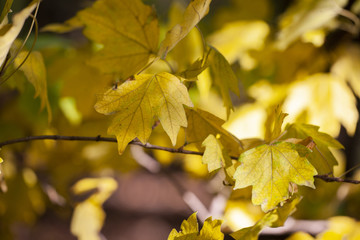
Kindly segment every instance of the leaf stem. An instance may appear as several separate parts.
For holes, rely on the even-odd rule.
[[[40,135],[36,136],[31,136],[9,140],[8,141],[0,142],[0,148],[4,146],[19,143],[32,141],[37,140],[55,140],[76,141],[84,141],[107,142],[112,142],[116,143],[117,142],[116,138],[102,137],[99,135],[95,137],[81,136],[75,136],[53,135]],[[187,150],[181,147],[176,149],[174,148],[166,147],[155,145],[148,143],[143,143],[137,140],[133,140],[128,144],[136,145],[140,146],[144,148],[149,149],[165,151],[173,153],[197,155],[201,156],[205,153],[202,152]],[[345,179],[337,177],[332,177],[328,175],[315,175],[314,177],[322,180],[326,182],[340,182],[356,184],[360,184],[360,180]],[[238,157],[231,156],[231,159],[237,160]]]

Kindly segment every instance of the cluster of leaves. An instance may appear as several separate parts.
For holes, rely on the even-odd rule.
[[[350,11],[343,9],[347,1],[321,0],[297,1],[279,18],[277,38],[270,35],[271,26],[262,20],[231,20],[207,37],[199,30],[198,24],[209,12],[211,0],[192,0],[182,13],[176,3],[170,12],[168,32],[161,29],[155,9],[139,0],[98,0],[91,6],[78,12],[76,16],[62,24],[47,25],[43,30],[61,33],[81,28],[90,45],[65,49],[43,48],[42,53],[48,61],[46,70],[41,52],[22,50],[24,44],[15,41],[26,19],[39,4],[37,0],[14,16],[12,24],[6,24],[10,6],[4,9],[2,16],[0,43],[5,42],[0,52],[1,74],[9,74],[18,67],[25,75],[15,72],[14,80],[26,78],[35,88],[35,97],[40,96],[41,108],[46,107],[50,123],[52,114],[48,95],[46,75],[53,81],[53,88],[60,96],[55,106],[57,117],[52,123],[56,130],[39,126],[31,132],[72,134],[85,132],[96,135],[102,134],[100,126],[108,125],[99,113],[113,116],[106,134],[116,135],[118,151],[122,159],[129,159],[128,145],[135,141],[143,144],[161,142],[176,149],[194,149],[203,153],[202,160],[210,173],[220,175],[233,191],[252,187],[251,200],[254,205],[261,205],[262,217],[251,227],[243,228],[230,235],[235,239],[256,239],[263,227],[281,227],[300,200],[297,194],[299,185],[314,188],[314,175],[332,175],[337,161],[330,149],[342,149],[342,145],[335,139],[342,124],[349,134],[353,134],[358,117],[354,93],[360,97],[357,71],[359,46],[345,41],[342,45],[331,46],[339,56],[331,59],[324,46],[327,34],[345,26],[353,32],[358,30],[357,25],[353,26],[343,19],[336,18],[340,14],[354,17],[355,8]],[[83,193],[95,188],[99,190],[76,207],[73,217],[72,233],[80,238],[97,237],[104,220],[104,213],[101,206],[117,186],[110,179],[81,180],[74,187],[76,193]],[[53,165],[53,178],[61,175],[61,168],[56,168],[57,163],[50,163],[47,158],[61,152],[61,146],[51,146],[43,152],[28,152],[29,166],[22,169],[23,175],[16,180],[22,182],[36,194],[42,195],[36,175],[31,168],[39,169]],[[195,214],[182,224],[180,233],[173,229],[168,239],[224,239],[220,229],[222,221],[207,219],[199,232]],[[81,170],[74,169],[54,184],[65,195],[64,183],[69,183]],[[81,145],[81,154],[91,158],[96,148]],[[25,82],[7,81],[8,87],[22,88]],[[39,215],[44,211],[42,201],[33,205]],[[291,115],[285,126],[286,116],[280,109]],[[88,169],[107,168],[90,165]],[[99,158],[107,159],[103,154],[94,154]],[[10,160],[12,152],[4,153]],[[320,132],[318,125],[329,134]],[[97,125],[84,127],[85,123]],[[92,97],[93,102],[83,97]],[[310,64],[308,58],[315,58]],[[85,231],[91,225],[91,231]]]

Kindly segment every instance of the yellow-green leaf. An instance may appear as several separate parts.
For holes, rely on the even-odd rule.
[[[286,142],[278,142],[276,143],[267,145],[267,144],[262,145],[242,153],[239,159],[241,164],[236,170],[234,175],[235,183],[234,189],[243,188],[249,186],[253,186],[252,193],[252,202],[256,205],[261,205],[263,211],[268,211],[274,208],[280,203],[284,201],[290,197],[289,190],[289,185],[291,182],[299,185],[304,185],[310,187],[315,188],[313,183],[314,179],[313,176],[317,174],[316,170],[305,157],[300,156],[298,151],[304,152],[309,151],[306,147],[298,144],[294,144]]]
[[[203,141],[202,146],[206,148],[205,149],[202,159],[203,164],[207,164],[208,166],[208,171],[211,172],[218,169],[222,167],[222,162],[224,162],[225,161],[223,156],[221,147],[218,141],[214,135],[211,134]]]
[[[191,1],[185,11],[184,16],[182,22],[176,25],[170,30],[167,33],[165,39],[161,42],[160,48],[157,55],[164,59],[168,53],[168,52],[172,50],[179,41],[183,39],[198,22],[208,13],[211,0],[191,0]]]
[[[40,52],[34,51],[30,53],[30,54],[24,63],[20,68],[24,73],[29,82],[34,86],[35,90],[35,97],[40,97],[41,101],[41,110],[46,106],[49,121],[51,121],[51,115],[52,117],[51,108],[48,99],[46,69],[43,58]],[[18,67],[24,61],[26,56],[28,55],[28,51],[21,51],[17,57],[14,62],[15,67]]]
[[[274,140],[278,138],[281,134],[282,130],[282,125],[285,118],[288,114],[281,112],[279,108],[276,108],[275,111],[271,112],[271,113],[267,120],[265,124],[266,125],[265,140],[265,141],[269,142]]]
[[[101,50],[96,53],[94,57],[89,60],[89,64],[98,68],[106,73],[116,73],[120,79],[126,79],[141,69],[148,61],[151,54],[156,52],[158,45],[158,22],[155,13],[151,7],[143,4],[140,0],[103,0],[95,2],[93,6],[84,10],[79,12],[77,16],[85,26],[84,33],[91,40],[104,46]]]
[[[197,220],[196,213],[193,213],[188,219],[183,221],[181,225],[181,229],[178,233],[175,228],[171,232],[167,240],[223,240],[225,236],[221,232],[221,228],[222,220],[214,220],[210,217],[205,220],[203,227],[199,233]]]
[[[219,140],[221,143],[231,156],[239,156],[242,148],[241,146],[241,142],[222,127],[225,121],[208,112],[198,109],[186,109],[186,113],[188,120],[188,126],[186,129],[186,140],[190,143],[195,143],[198,149],[201,150],[202,148],[201,143],[211,134],[215,136],[220,135]]]
[[[308,137],[312,138],[316,145],[314,149],[312,149],[313,152],[307,156],[307,157],[311,164],[315,167],[319,174],[327,174],[333,171],[333,167],[338,164],[337,161],[329,149],[329,147],[337,149],[341,149],[344,148],[339,142],[329,135],[325,133],[319,131],[319,127],[317,126],[306,124],[301,124],[295,123],[287,126],[286,133],[283,138],[294,138],[303,139]]]
[[[224,105],[227,109],[227,116],[229,116],[230,110],[233,110],[233,106],[232,101],[230,95],[230,91],[231,91],[239,96],[240,94],[238,83],[238,80],[233,71],[230,65],[223,55],[213,47],[210,47],[210,51],[208,61],[213,82],[214,85],[219,89],[224,102]]]
[[[178,132],[181,126],[186,127],[187,121],[183,105],[193,106],[186,87],[174,76],[168,73],[161,73],[156,75],[148,74],[137,75],[134,80],[125,82],[116,89],[110,89],[96,102],[95,109],[99,112],[107,115],[112,114],[116,114],[114,119],[107,133],[116,135],[118,142],[119,153],[121,154],[129,142],[137,137],[141,142],[146,143],[151,133],[155,116],[158,117],[165,131],[168,135],[175,146]]]
[[[74,185],[72,189],[75,195],[80,195],[87,192],[92,190],[96,190],[90,197],[83,202],[79,203],[75,208],[72,218],[71,223],[71,232],[81,240],[100,240],[101,238],[100,231],[104,223],[105,217],[106,214],[102,208],[102,204],[106,201],[117,188],[117,183],[113,178],[89,178],[83,179],[78,182]]]
[[[41,29],[42,32],[47,32],[64,33],[72,31],[77,29],[83,27],[83,24],[78,17],[74,17],[68,20],[63,23],[57,23],[49,24],[45,26],[42,28]]]
[[[14,15],[13,20],[11,24],[2,25],[0,29],[0,66],[3,65],[9,50],[12,44],[20,32],[26,19],[30,16],[31,12],[35,9],[37,2],[38,1],[33,1],[31,4],[20,12]]]
[[[260,233],[265,227],[278,227],[283,226],[285,221],[296,209],[296,205],[300,202],[301,198],[296,196],[288,201],[282,206],[271,211],[266,214],[257,222],[253,226],[241,229],[231,234],[230,235],[236,240],[257,240]]]
[[[281,49],[285,49],[290,44],[306,32],[317,29],[325,25],[339,14],[343,7],[349,0],[299,0],[286,12],[281,21],[281,30],[278,36],[277,48]]]

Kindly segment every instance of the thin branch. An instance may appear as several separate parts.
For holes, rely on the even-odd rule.
[[[108,142],[112,142],[116,143],[117,142],[116,138],[102,137],[99,135],[95,137],[77,136],[50,135],[41,135],[37,136],[31,136],[20,138],[10,140],[2,142],[0,142],[0,148],[4,146],[19,143],[32,141],[37,140],[54,140],[75,141],[85,141]],[[131,144],[140,146],[144,148],[149,149],[165,151],[173,153],[188,154],[201,156],[205,153],[196,151],[186,150],[182,147],[178,148],[174,148],[166,147],[155,145],[148,143],[143,143],[137,140],[134,140],[128,143]],[[345,179],[337,177],[332,177],[328,175],[315,175],[314,177],[322,180],[326,182],[340,182],[356,184],[360,184],[360,180]],[[237,160],[238,157],[231,156],[231,159]]]
[[[331,177],[327,175],[315,175],[314,177],[322,180],[326,182],[340,182],[356,184],[360,184],[360,180],[356,180],[346,179],[335,177]]]

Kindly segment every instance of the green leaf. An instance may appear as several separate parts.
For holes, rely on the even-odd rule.
[[[158,54],[162,59],[165,59],[167,54],[175,47],[177,43],[185,37],[195,25],[197,25],[200,20],[208,13],[211,0],[191,0],[191,1],[185,11],[184,16],[182,22],[176,25],[170,30],[167,33],[165,38],[162,42],[159,49]]]
[[[274,208],[280,203],[290,197],[289,190],[289,186],[291,182],[300,185],[304,185],[315,189],[313,176],[317,174],[316,170],[305,157],[300,156],[298,151],[309,152],[311,151],[303,146],[298,144],[294,144],[286,142],[278,142],[273,144],[265,144],[242,153],[239,159],[241,164],[236,170],[234,175],[235,181],[235,185],[234,189],[243,188],[249,186],[253,186],[252,193],[252,202],[256,205],[261,205],[263,211],[268,211]]]
[[[97,179],[93,178],[86,178],[77,182],[72,188],[73,192],[77,195],[85,193],[90,191],[96,189],[95,193],[91,195],[88,199],[83,202],[79,203],[75,208],[72,218],[71,223],[71,232],[81,240],[101,240],[100,231],[104,223],[105,217],[106,214],[102,208],[102,204],[106,201],[117,188],[117,183],[114,179],[110,178],[101,178]]]
[[[281,20],[282,28],[278,36],[277,48],[284,50],[289,45],[303,34],[311,30],[314,30],[324,26],[338,15],[342,9],[341,7],[345,6],[348,0],[298,0],[285,14]]]
[[[6,1],[0,16],[0,24],[4,23],[3,22],[3,21],[7,15],[10,11],[13,1],[14,0],[6,0]]]
[[[329,149],[329,147],[337,149],[342,149],[344,148],[339,142],[329,135],[325,133],[319,131],[319,127],[317,126],[306,124],[300,124],[297,123],[289,125],[286,129],[287,133],[283,137],[283,139],[288,138],[297,138],[302,139],[306,138],[310,136],[312,138],[316,145],[314,149],[312,149],[313,153],[306,155],[311,164],[315,167],[319,174],[327,174],[333,172],[333,167],[338,164],[337,161]]]
[[[11,24],[2,25],[0,29],[0,66],[2,66],[5,60],[9,50],[12,44],[20,32],[26,19],[30,16],[31,13],[35,8],[37,4],[37,1],[33,1],[31,4],[20,12],[14,15],[12,20],[13,20]]]
[[[116,73],[120,79],[126,79],[141,69],[148,61],[151,54],[156,52],[158,45],[158,21],[152,8],[143,4],[140,0],[103,0],[95,2],[93,6],[84,10],[79,12],[77,16],[85,26],[84,33],[91,40],[104,46],[101,50],[96,53],[94,57],[89,60],[89,64],[98,68],[105,73]]]
[[[186,87],[174,76],[168,73],[161,73],[156,75],[148,74],[137,75],[134,80],[125,82],[116,89],[109,89],[97,102],[95,106],[96,111],[103,114],[116,114],[114,119],[108,130],[108,133],[116,135],[118,142],[119,154],[123,153],[124,149],[130,141],[137,137],[141,142],[146,143],[151,133],[155,116],[158,117],[165,131],[168,135],[175,146],[178,132],[181,126],[186,127],[187,121],[183,105],[193,106]]]
[[[224,239],[224,235],[221,232],[221,228],[222,220],[214,220],[210,217],[205,220],[203,227],[199,233],[197,220],[196,213],[193,213],[188,219],[183,221],[181,225],[181,229],[178,233],[175,228],[171,232],[167,240],[220,240]]]
[[[225,121],[208,112],[198,109],[186,109],[186,113],[188,121],[188,126],[186,129],[186,140],[190,143],[195,143],[198,149],[201,150],[202,148],[202,142],[211,134],[215,136],[220,135],[219,140],[221,143],[231,156],[239,156],[241,151],[242,145],[240,141],[230,133],[221,127]]]
[[[282,206],[271,211],[266,214],[257,222],[253,226],[241,229],[231,234],[230,235],[236,240],[257,240],[260,233],[265,227],[279,227],[284,225],[285,221],[296,209],[296,205],[300,202],[301,198],[296,196],[288,201]]]
[[[40,52],[34,51],[30,53],[30,54],[24,63],[20,68],[24,73],[29,82],[34,86],[35,90],[35,97],[40,97],[41,101],[41,110],[46,106],[48,114],[48,119],[50,123],[52,116],[51,108],[48,99],[47,84],[46,69],[43,58]],[[18,55],[14,62],[15,67],[18,67],[25,59],[29,52],[27,51],[21,51]]]
[[[233,110],[233,106],[230,95],[230,91],[234,92],[235,94],[240,95],[238,84],[238,80],[233,71],[230,65],[223,55],[216,49],[210,46],[210,51],[208,59],[208,63],[210,68],[210,72],[212,77],[213,83],[216,87],[220,89],[220,92],[224,102],[224,106],[226,107],[227,111],[227,116],[229,116],[230,110]]]

